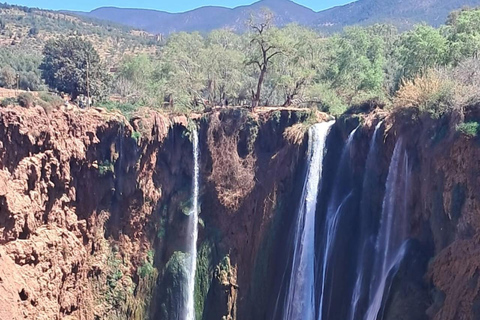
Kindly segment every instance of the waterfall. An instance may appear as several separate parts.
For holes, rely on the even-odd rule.
[[[383,203],[380,227],[375,248],[376,254],[373,270],[373,276],[371,281],[369,303],[368,309],[364,319],[367,320],[376,320],[380,312],[383,300],[388,294],[390,287],[392,278],[404,256],[406,251],[406,242],[408,235],[408,214],[407,206],[409,195],[410,177],[411,173],[407,154],[402,139],[399,139],[394,150],[389,169],[384,199]]]
[[[354,136],[358,128],[350,133],[346,144],[342,153],[335,181],[335,185],[333,191],[327,210],[324,232],[322,236],[323,250],[323,254],[321,274],[321,287],[319,300],[320,302],[318,319],[322,320],[324,312],[325,299],[329,295],[326,295],[326,290],[329,262],[334,246],[339,222],[342,210],[353,194],[353,190],[349,190],[349,193],[345,194],[342,189],[344,186],[343,175],[348,174],[350,152]],[[347,186],[348,189],[351,186]]]
[[[352,301],[349,319],[354,320],[356,315],[359,302],[363,291],[362,288],[364,280],[365,274],[364,265],[366,257],[365,255],[366,247],[368,244],[368,230],[361,230],[367,233],[367,237],[361,237],[361,241],[364,241],[360,244],[360,248],[357,265],[357,276],[352,296]],[[363,192],[369,192],[368,187],[368,179],[371,179],[371,172],[374,170],[377,163],[377,142],[378,134],[383,123],[383,121],[380,121],[375,128],[374,133],[371,140],[366,162],[366,167],[364,179],[362,187]],[[363,215],[372,214],[369,212],[365,212],[361,211],[362,217]]]
[[[189,220],[189,231],[190,237],[187,249],[189,254],[189,258],[187,267],[188,275],[187,291],[186,312],[185,320],[194,320],[195,318],[194,294],[195,286],[195,279],[197,260],[197,250],[198,228],[198,211],[199,183],[199,149],[198,134],[197,130],[193,130],[192,136],[194,167],[193,175],[192,198],[192,203]]]
[[[295,226],[293,260],[288,289],[285,300],[283,319],[288,320],[308,320],[314,318],[315,310],[314,264],[315,260],[314,243],[315,245],[315,216],[318,191],[321,177],[326,137],[334,121],[330,121],[332,122],[316,124],[309,129],[308,153],[308,163],[307,174],[303,189],[301,200],[299,205],[298,214]]]

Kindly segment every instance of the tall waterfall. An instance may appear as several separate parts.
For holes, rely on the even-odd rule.
[[[383,204],[381,222],[376,245],[376,255],[370,289],[369,306],[364,320],[376,320],[381,310],[383,300],[388,294],[390,287],[393,274],[397,269],[405,254],[406,242],[408,235],[408,214],[407,205],[409,197],[409,192],[411,171],[407,153],[401,138],[396,144],[390,165]]]
[[[196,129],[192,133],[193,155],[194,163],[193,180],[191,206],[189,226],[189,233],[191,236],[189,240],[188,247],[189,259],[187,267],[188,273],[187,293],[186,310],[186,316],[185,320],[195,320],[194,292],[195,288],[195,279],[197,260],[197,250],[198,228],[198,211],[199,183],[199,152],[198,133]]]
[[[301,200],[299,206],[298,215],[295,226],[293,260],[288,289],[285,300],[283,315],[283,319],[288,320],[307,320],[314,319],[315,309],[314,263],[315,261],[315,215],[319,185],[322,173],[322,167],[326,138],[331,127],[335,121],[330,121],[332,122],[316,124],[309,129],[308,154],[308,164],[306,180],[305,179]]]
[[[327,209],[325,227],[322,237],[323,250],[323,254],[320,278],[321,283],[319,300],[320,302],[318,319],[322,320],[324,313],[329,313],[324,309],[328,307],[328,299],[329,294],[326,292],[327,286],[330,258],[332,254],[337,233],[338,225],[342,211],[344,207],[351,197],[353,190],[348,190],[346,195],[343,189],[343,176],[348,170],[350,159],[349,158],[353,139],[358,128],[350,133],[346,144],[342,153],[332,195]]]
[[[360,246],[357,263],[357,275],[355,285],[352,296],[352,301],[350,311],[349,319],[354,320],[361,297],[363,292],[363,288],[365,280],[365,260],[369,258],[365,255],[369,241],[369,230],[361,230],[365,233],[367,233],[367,237],[361,237],[361,241]],[[378,135],[380,131],[383,121],[380,121],[375,128],[370,144],[369,150],[366,161],[366,170],[362,187],[364,192],[368,193],[368,184],[371,180],[373,171],[377,163]],[[361,212],[360,212],[365,220],[367,214],[372,214],[369,212]],[[364,195],[368,202],[372,200],[367,198],[370,195]],[[362,227],[366,227],[363,224]]]

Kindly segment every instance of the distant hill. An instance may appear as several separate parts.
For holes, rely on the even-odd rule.
[[[308,8],[289,0],[261,0],[251,5],[237,7],[232,9],[215,6],[203,7],[182,13],[170,13],[162,11],[138,9],[126,9],[111,7],[104,7],[88,12],[75,12],[81,15],[123,24],[144,30],[153,33],[167,34],[180,31],[197,31],[204,32],[222,28],[229,28],[236,31],[242,31],[246,29],[245,22],[252,12],[258,12],[263,7],[267,7],[275,13],[277,26],[280,26],[294,22],[299,24],[318,28],[327,32],[340,30],[344,26],[360,24],[370,24],[380,22],[386,22],[394,24],[403,29],[409,28],[416,23],[423,22],[436,26],[445,22],[449,12],[467,6],[475,7],[480,5],[480,0],[361,0],[342,6],[319,12],[315,12]]]
[[[124,55],[142,52],[154,53],[158,44],[157,37],[144,31],[134,30],[130,27],[88,17],[80,17],[54,11],[4,4],[0,3],[0,54],[8,51],[10,55],[25,55],[39,57],[45,44],[49,39],[61,36],[71,36],[76,35],[86,37],[92,42],[99,53],[109,65],[114,66]],[[2,65],[0,59],[0,70]]]
[[[326,29],[331,29],[336,30],[348,25],[382,23],[388,23],[393,24],[402,29],[410,28],[413,24],[424,22],[433,26],[438,26],[445,23],[449,13],[463,7],[475,7],[480,6],[480,0],[361,0],[343,6],[337,7],[317,13],[317,26]]]
[[[262,0],[251,5],[237,7],[233,9],[215,6],[209,6],[200,8],[182,13],[170,13],[162,11],[138,9],[124,9],[112,7],[105,7],[99,8],[88,13],[79,13],[86,16],[120,23],[142,29],[152,33],[159,33],[168,34],[174,32],[185,31],[189,32],[194,31],[206,32],[214,29],[227,28],[237,31],[245,30],[246,26],[245,23],[250,16],[252,12],[259,12],[262,7],[266,7],[275,12],[276,25],[283,25],[294,22],[309,25],[313,25],[317,17],[317,13],[310,9],[288,0]]]

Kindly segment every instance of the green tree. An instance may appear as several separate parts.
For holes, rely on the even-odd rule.
[[[302,98],[304,94],[304,89],[311,84],[322,61],[323,55],[322,38],[316,33],[306,28],[295,25],[290,25],[280,30],[279,29],[280,36],[283,40],[283,54],[279,55],[272,64],[271,81],[273,82],[272,87],[276,89],[281,96],[276,99],[284,99],[280,102],[285,106],[291,105],[293,100],[298,97]]]
[[[345,29],[343,34],[335,36],[329,39],[327,49],[329,56],[329,64],[321,78],[322,80],[330,83],[330,87],[343,97],[348,104],[353,103],[357,96],[377,96],[382,94],[382,87],[384,82],[385,54],[385,45],[381,36],[376,35],[366,28],[358,27],[350,27]]]
[[[433,67],[444,64],[446,60],[446,56],[448,47],[446,38],[441,33],[439,29],[424,25],[417,25],[414,29],[403,34],[400,39],[397,53],[401,67],[401,72],[403,76],[411,79],[418,74],[423,74]]]
[[[203,56],[204,60],[202,64],[207,76],[206,91],[207,98],[210,104],[221,104],[227,101],[233,101],[237,99],[239,94],[245,87],[247,80],[245,70],[242,69],[242,65],[245,60],[245,54],[242,48],[243,42],[240,36],[228,30],[217,30],[211,32],[206,39],[206,47]]]
[[[145,54],[141,54],[133,56],[128,56],[123,59],[120,64],[115,81],[115,89],[116,93],[120,94],[123,98],[127,98],[133,102],[140,100],[145,103],[149,103],[149,97],[156,94],[152,88],[153,74],[155,70],[155,64],[151,57]]]
[[[204,38],[198,33],[190,33],[181,32],[170,36],[166,44],[162,49],[160,56],[162,63],[157,69],[154,75],[155,79],[159,86],[159,91],[164,92],[163,96],[168,97],[178,105],[189,108],[203,102],[202,95],[207,77],[205,74],[206,70],[202,67],[202,61],[204,61]]]
[[[456,11],[451,14],[448,19],[446,28],[447,38],[449,42],[449,57],[453,62],[457,63],[465,58],[472,57],[477,58],[480,51],[480,9],[475,9],[471,10],[466,10]]]
[[[4,66],[0,71],[0,85],[7,88],[13,88],[16,84],[16,74],[15,70],[12,67],[8,66]]]
[[[92,97],[99,98],[105,97],[110,79],[107,72],[91,42],[84,40],[79,37],[72,37],[70,38],[62,38],[50,40],[47,42],[43,51],[44,55],[43,61],[40,67],[42,71],[42,75],[48,85],[58,90],[69,93],[72,99],[76,99],[77,96],[81,94]]]

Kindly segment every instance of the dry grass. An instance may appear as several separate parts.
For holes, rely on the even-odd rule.
[[[425,112],[430,113],[433,117],[437,117],[451,110],[455,107],[459,105],[459,96],[461,86],[451,78],[445,77],[437,70],[433,70],[423,75],[418,76],[412,80],[403,80],[401,86],[393,100],[394,108],[407,108],[411,107],[416,108],[421,112]]]
[[[284,139],[290,143],[290,144],[297,145],[301,145],[304,139],[304,138],[309,126],[304,123],[299,123],[294,125],[287,128],[286,129],[283,134]]]
[[[252,153],[249,154],[245,157],[241,157],[238,152],[238,146],[240,129],[247,119],[236,121],[228,117],[222,120],[219,117],[220,113],[214,113],[211,117],[209,125],[207,142],[212,159],[212,172],[209,179],[214,182],[220,203],[227,208],[234,211],[238,209],[242,203],[244,199],[248,196],[255,186],[255,164],[256,160]]]
[[[480,83],[479,69],[480,71],[480,60],[474,59],[468,59],[461,64],[453,68],[440,68],[435,70],[431,70],[425,74],[417,76],[414,80],[403,80],[401,87],[394,98],[393,102],[395,108],[414,107],[423,112],[428,112],[436,116],[452,110],[462,111],[465,106],[477,104],[480,99],[480,95],[477,90]]]
[[[416,107],[421,108],[429,103],[432,97],[442,90],[443,82],[437,74],[432,72],[422,76],[418,76],[412,80],[403,80],[401,86],[394,99],[394,103],[395,107]]]

